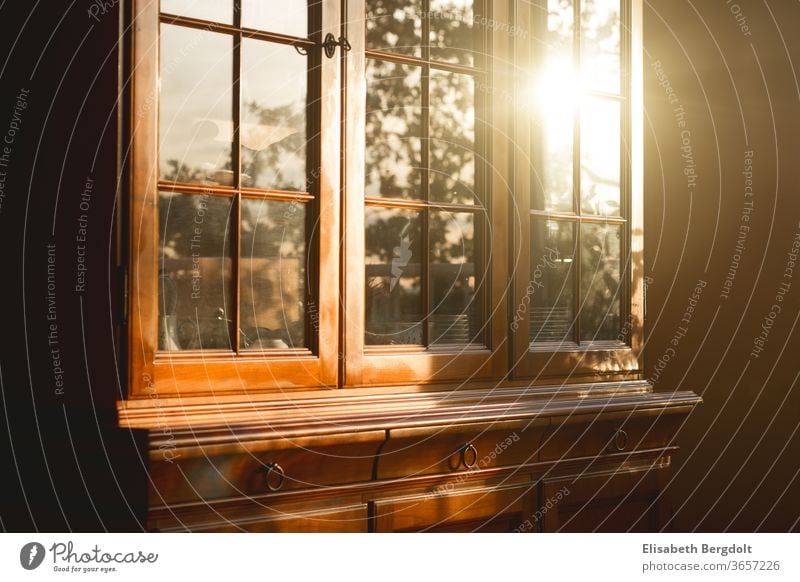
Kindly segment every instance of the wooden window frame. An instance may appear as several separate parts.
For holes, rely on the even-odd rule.
[[[621,0],[621,154],[621,218],[594,217],[575,213],[551,213],[531,210],[534,186],[530,171],[517,171],[514,175],[517,210],[513,227],[515,253],[512,259],[515,274],[513,305],[521,305],[531,278],[529,255],[531,247],[531,217],[546,219],[550,216],[576,224],[576,238],[581,223],[623,224],[623,240],[621,245],[620,302],[620,335],[618,340],[552,344],[546,343],[530,348],[530,317],[525,317],[512,334],[513,351],[512,377],[531,379],[536,383],[567,379],[580,381],[639,379],[643,365],[644,294],[643,237],[643,51],[642,38],[643,13],[642,0]],[[518,44],[516,62],[518,67],[533,69],[530,46]],[[514,154],[517,168],[530,168],[532,157],[528,147],[519,147]],[[516,144],[532,144],[531,124],[517,123]],[[539,7],[520,2],[519,18],[523,22],[532,22]],[[575,52],[579,54],[580,18],[575,18]],[[573,187],[575,197],[579,196],[579,182],[575,181]],[[523,94],[526,87],[517,87],[518,94]],[[577,308],[573,317],[580,318]],[[578,123],[574,135],[579,135]]]
[[[344,312],[341,320],[347,322],[342,331],[345,354],[342,364],[342,382],[345,387],[388,385],[466,384],[476,381],[504,378],[508,365],[507,317],[507,221],[509,190],[509,164],[494,163],[490,160],[507,160],[512,150],[509,141],[510,111],[503,99],[489,98],[485,109],[487,118],[481,122],[487,129],[485,151],[488,159],[484,205],[490,221],[489,235],[482,242],[481,256],[485,257],[487,273],[483,302],[484,347],[461,346],[365,346],[364,334],[366,328],[365,297],[365,175],[366,60],[371,53],[385,57],[387,53],[367,50],[365,35],[366,0],[355,0],[347,3],[347,36],[353,48],[346,75],[345,153],[344,242],[343,260],[345,276],[342,283]],[[494,95],[508,95],[511,90],[510,57],[513,44],[508,27],[486,27],[484,45],[487,55],[484,72]],[[513,1],[483,2],[488,12],[487,17],[498,23],[511,23]],[[392,206],[392,199],[380,199],[380,205]],[[423,22],[423,44],[427,29]]]
[[[158,352],[158,253],[159,239],[158,210],[159,190],[164,188],[185,193],[233,194],[236,218],[241,197],[265,197],[264,192],[245,188],[218,188],[219,192],[201,185],[169,184],[159,180],[159,32],[162,21],[229,34],[236,39],[250,37],[275,40],[279,36],[238,26],[239,2],[234,5],[234,25],[216,24],[188,17],[173,18],[160,13],[158,1],[134,2],[132,37],[132,66],[130,207],[129,224],[130,231],[128,320],[129,330],[129,398],[152,398],[153,394],[184,397],[332,387],[337,384],[338,336],[338,266],[339,215],[337,207],[340,186],[339,157],[340,66],[337,60],[320,58],[318,79],[320,124],[311,123],[320,136],[314,141],[318,149],[310,157],[318,160],[320,167],[316,199],[308,202],[316,207],[318,249],[311,254],[316,272],[311,277],[325,293],[318,293],[318,338],[310,341],[311,349],[282,350],[235,353],[223,351]],[[320,10],[321,28],[309,37],[308,45],[318,42],[329,32],[337,36],[340,28],[340,7],[338,2],[324,2]],[[234,105],[238,107],[238,62],[234,62]],[[300,199],[308,196],[273,192],[266,198]],[[234,163],[238,166],[238,152],[234,152]],[[234,241],[233,249],[238,252],[238,241]],[[237,295],[239,282],[233,281]]]
[[[553,383],[637,379],[641,377],[643,338],[643,109],[642,0],[622,0],[629,34],[623,34],[622,56],[627,65],[627,106],[623,111],[623,141],[628,140],[628,166],[622,177],[625,218],[628,222],[622,258],[627,258],[620,322],[629,330],[625,343],[598,342],[531,351],[528,344],[528,319],[515,333],[511,328],[511,313],[525,293],[529,277],[531,182],[529,163],[530,128],[513,105],[526,99],[517,72],[529,64],[530,34],[509,34],[531,19],[531,4],[520,0],[485,1],[486,17],[501,25],[487,28],[485,74],[491,89],[486,108],[487,189],[483,201],[491,223],[482,250],[488,272],[483,300],[484,347],[365,346],[365,168],[366,60],[365,17],[367,0],[351,0],[343,4],[334,0],[322,3],[320,31],[308,40],[317,43],[328,33],[347,38],[353,50],[320,60],[319,182],[316,202],[319,222],[316,281],[318,285],[318,337],[311,350],[275,350],[236,356],[228,352],[158,353],[158,194],[160,186],[158,154],[159,32],[161,20],[158,1],[133,0],[131,36],[130,175],[128,290],[128,398],[141,400],[158,396],[235,399],[262,393],[270,399],[275,392],[371,387],[402,390]],[[181,185],[175,188],[190,193],[191,186]],[[237,35],[234,26],[218,25]]]

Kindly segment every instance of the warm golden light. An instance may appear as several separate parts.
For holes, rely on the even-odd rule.
[[[560,116],[564,114],[571,114],[578,103],[583,93],[583,88],[579,74],[573,69],[572,64],[569,60],[558,60],[554,59],[549,61],[540,75],[532,81],[530,92],[533,106],[537,109],[539,113]]]

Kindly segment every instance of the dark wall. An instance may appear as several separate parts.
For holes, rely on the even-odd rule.
[[[0,53],[0,184],[4,195],[0,209],[3,269],[0,281],[2,300],[0,371],[3,410],[0,449],[3,453],[1,527],[5,530],[45,531],[139,529],[147,490],[138,435],[116,429],[115,402],[119,389],[111,312],[119,298],[114,244],[117,142],[118,15],[116,2],[105,2],[105,13],[96,5],[95,19],[89,16],[90,2],[5,2],[0,9],[2,49]]]
[[[800,246],[800,74],[799,4],[795,2],[693,2],[662,0],[648,3],[645,13],[646,177],[646,274],[653,279],[648,287],[646,373],[662,391],[692,389],[706,401],[691,415],[679,435],[674,479],[668,491],[676,512],[671,527],[679,531],[780,531],[800,529],[800,436],[797,431],[800,420],[800,339],[795,331],[800,313],[800,256],[791,255],[794,241]]]

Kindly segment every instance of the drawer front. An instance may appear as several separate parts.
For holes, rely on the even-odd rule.
[[[378,459],[377,475],[379,479],[387,479],[436,474],[447,474],[476,471],[498,467],[514,466],[532,463],[537,460],[537,451],[544,429],[538,426],[480,427],[465,425],[438,429],[390,431],[389,438]]]
[[[506,488],[485,487],[441,495],[421,495],[375,501],[375,529],[379,532],[414,532],[418,531],[439,532],[511,532],[518,528],[535,503],[536,489],[532,483],[528,485]]]
[[[150,507],[179,503],[262,495],[286,491],[316,488],[370,481],[378,448],[385,438],[383,430],[370,435],[361,435],[352,441],[327,442],[323,439],[301,446],[289,448],[277,447],[270,443],[250,445],[244,451],[239,445],[226,452],[225,447],[215,446],[211,452],[203,447],[186,448],[171,452],[171,459],[154,460],[151,455],[151,480]]]
[[[232,533],[240,532],[311,533],[343,532],[364,533],[368,531],[369,519],[367,503],[356,503],[345,505],[339,505],[322,502],[302,505],[294,504],[279,504],[269,507],[245,499],[238,502],[207,505],[203,504],[184,506],[170,510],[163,509],[151,512],[148,521],[149,529],[162,532],[179,531],[213,532]]]
[[[284,516],[270,519],[223,523],[193,530],[200,531],[228,533],[243,532],[272,533],[368,533],[368,514],[366,504],[355,507],[292,515],[288,513]]]
[[[683,417],[679,415],[652,416],[648,415],[610,420],[599,420],[595,417],[580,418],[576,417],[551,427],[543,439],[540,457],[541,461],[547,461],[596,456],[605,454],[626,452],[664,447],[669,445],[676,432]]]

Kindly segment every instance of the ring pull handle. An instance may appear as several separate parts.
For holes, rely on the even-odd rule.
[[[277,463],[267,463],[265,466],[266,469],[265,480],[266,485],[269,490],[275,492],[281,489],[285,480],[285,473],[282,467]]]
[[[612,444],[614,448],[618,451],[623,451],[627,448],[629,441],[629,437],[626,431],[619,427],[612,437]]]
[[[467,443],[462,449],[461,453],[461,457],[462,463],[467,469],[472,469],[477,465],[478,459],[478,452],[475,446],[471,443]]]

